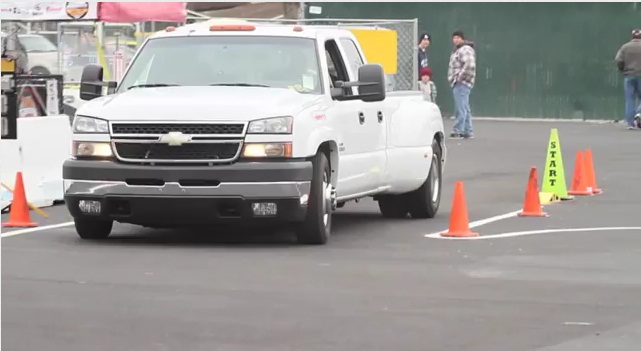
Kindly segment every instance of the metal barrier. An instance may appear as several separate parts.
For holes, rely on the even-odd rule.
[[[15,61],[11,61],[2,57],[2,69],[0,89],[1,93],[1,126],[2,132],[1,139],[6,140],[17,140],[17,118],[18,114],[17,105],[17,98],[15,78],[15,72],[16,68]]]

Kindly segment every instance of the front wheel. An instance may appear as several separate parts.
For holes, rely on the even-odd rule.
[[[90,240],[95,240],[106,239],[110,234],[112,230],[113,225],[113,221],[96,220],[88,219],[75,219],[74,222],[77,234],[83,239]]]
[[[311,245],[324,245],[328,240],[331,230],[332,216],[333,188],[330,179],[330,165],[326,156],[322,151],[318,151],[313,160],[313,176],[306,217],[304,222],[300,223],[296,229],[297,241],[302,244]]]

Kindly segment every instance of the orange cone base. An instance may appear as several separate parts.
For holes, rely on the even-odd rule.
[[[517,214],[520,217],[549,217],[549,215],[545,212],[540,211],[538,212],[526,212],[522,211]]]
[[[479,236],[479,234],[474,232],[468,231],[466,232],[447,232],[441,233],[441,236],[444,237],[475,237]]]
[[[593,193],[595,195],[604,193],[603,192],[603,190],[601,189],[597,189],[599,188],[595,189],[594,188]]]
[[[2,227],[37,227],[38,225],[37,223],[33,222],[4,222],[6,223],[2,223]]]

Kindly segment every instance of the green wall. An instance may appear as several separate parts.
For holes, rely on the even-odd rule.
[[[426,31],[432,35],[432,43],[429,50],[430,63],[439,92],[438,103],[445,115],[453,111],[453,102],[446,78],[448,60],[451,49],[451,32],[461,28],[468,38],[476,43],[477,55],[477,83],[470,99],[474,116],[549,118],[607,119],[616,120],[623,119],[624,109],[622,78],[616,69],[613,59],[619,47],[629,39],[633,26],[641,26],[641,4],[633,3],[403,3],[334,3],[308,2],[306,8],[305,18],[318,18],[419,19],[419,32]],[[309,6],[322,6],[322,14],[315,15],[309,13]]]

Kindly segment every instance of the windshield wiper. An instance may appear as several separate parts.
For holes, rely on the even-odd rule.
[[[268,88],[271,86],[261,84],[241,83],[218,83],[214,84],[210,84],[210,86],[229,86],[248,87],[264,87]]]
[[[176,86],[180,86],[177,84],[170,84],[160,83],[157,83],[153,84],[144,84],[134,85],[129,87],[128,90],[134,88],[138,88],[157,87],[163,87]]]

